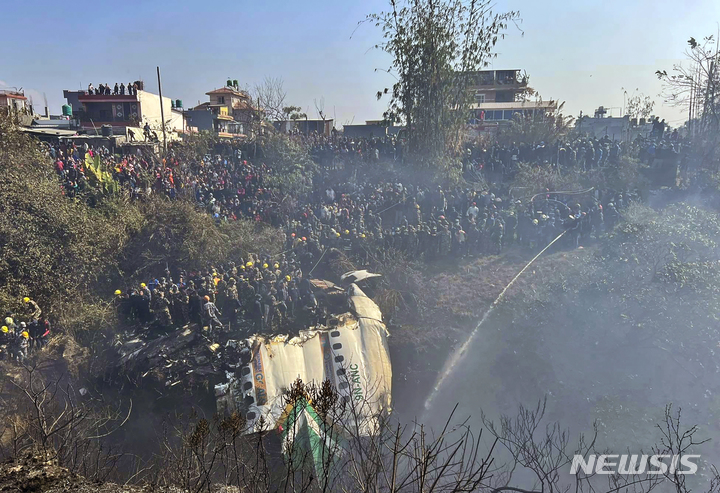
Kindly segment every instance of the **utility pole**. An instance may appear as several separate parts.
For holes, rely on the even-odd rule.
[[[165,124],[164,113],[164,107],[163,102],[161,82],[159,66],[157,66],[157,74],[159,91],[160,105],[162,126],[163,138],[163,150],[165,154],[167,151],[167,145]]]

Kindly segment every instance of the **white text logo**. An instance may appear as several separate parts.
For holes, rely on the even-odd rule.
[[[701,455],[648,455],[626,454],[605,454],[601,455],[591,454],[586,457],[579,455],[575,455],[571,465],[571,474],[576,475],[580,469],[584,474],[621,474],[625,475],[640,474],[679,474],[688,475],[697,473],[698,466],[695,461]]]

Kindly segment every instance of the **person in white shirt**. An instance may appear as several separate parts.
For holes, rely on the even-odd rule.
[[[476,204],[476,202],[472,202],[471,208],[470,206],[467,211],[467,215],[468,217],[474,219],[472,220],[477,220],[477,217],[479,213],[479,209]]]

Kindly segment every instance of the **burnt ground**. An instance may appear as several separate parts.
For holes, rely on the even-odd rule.
[[[89,481],[82,477],[60,467],[53,460],[44,460],[39,456],[30,455],[16,461],[0,463],[0,492],[5,493],[17,492],[28,493],[38,492],[49,493],[143,493],[153,491],[161,493],[165,490],[149,487],[139,487],[123,486],[111,483],[105,483]]]
[[[0,493],[184,493],[185,490],[165,487],[149,484],[141,486],[123,485],[109,482],[91,481],[58,466],[53,460],[45,460],[39,455],[28,455],[18,460],[12,461],[0,462]],[[240,493],[239,488],[232,486],[218,486],[211,488],[212,493]]]

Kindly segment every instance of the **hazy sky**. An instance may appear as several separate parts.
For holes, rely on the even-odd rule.
[[[157,92],[156,65],[161,67],[164,95],[183,100],[186,108],[208,99],[204,92],[222,86],[227,78],[238,79],[242,86],[250,87],[267,76],[283,77],[290,104],[302,106],[311,118],[317,116],[314,103],[323,104],[327,115],[336,119],[337,125],[380,118],[386,103],[376,101],[375,93],[394,79],[373,69],[389,67],[389,58],[371,47],[381,39],[373,25],[357,25],[367,14],[384,9],[388,0],[366,0],[359,2],[308,0],[302,2],[217,0],[206,2],[175,0],[93,2],[70,6],[64,2],[37,0],[33,2],[5,2],[2,9],[3,27],[0,31],[0,87],[23,87],[41,112],[45,93],[52,113],[58,113],[63,102],[62,90],[85,88],[91,81],[94,85],[144,79],[148,90]],[[687,39],[717,33],[720,10],[719,0],[581,0],[577,1],[497,0],[495,11],[519,10],[523,35],[513,27],[498,45],[494,69],[517,68],[528,71],[532,86],[545,97],[566,101],[565,114],[591,113],[599,104],[611,108],[612,115],[619,116],[623,103],[623,86],[631,95],[636,89],[657,99],[656,113],[675,125],[683,122],[683,112],[662,105],[655,69],[669,68],[683,57]]]

